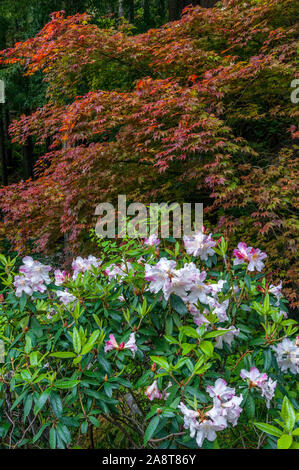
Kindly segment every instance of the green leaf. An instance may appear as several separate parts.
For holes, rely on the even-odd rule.
[[[50,393],[50,391],[48,390],[46,391],[44,391],[39,397],[35,404],[34,409],[34,414],[37,415],[41,410],[44,406],[49,397]]]
[[[282,435],[282,431],[279,429],[271,425],[264,423],[262,423],[254,422],[254,424],[257,428],[266,433],[274,436],[279,437]]]
[[[174,294],[171,294],[170,299],[170,304],[171,306],[175,311],[181,315],[184,315],[188,313],[187,307],[186,306],[182,299],[178,296]]]
[[[80,336],[76,327],[75,327],[73,331],[73,343],[74,351],[78,354],[80,353],[81,349],[81,343]]]
[[[154,416],[156,417],[153,417],[148,426],[145,432],[144,439],[144,445],[146,445],[153,435],[159,423],[160,419],[160,417],[158,416]]]
[[[208,356],[212,356],[213,354],[214,348],[212,343],[208,341],[202,341],[199,345],[200,348],[203,352],[205,354]]]
[[[283,400],[283,402],[281,412],[281,416],[284,422],[285,426],[284,425],[285,429],[289,432],[292,431],[296,420],[295,413],[295,411],[292,405],[286,396],[285,396]]]
[[[154,363],[158,364],[158,365],[166,370],[167,370],[171,367],[170,366],[166,359],[162,357],[158,356],[150,356],[150,358]]]
[[[204,335],[204,338],[211,338],[220,336],[225,334],[229,331],[231,330],[219,330],[217,331],[213,331],[209,332]]]
[[[32,407],[33,400],[33,396],[32,394],[27,396],[24,405],[24,414],[23,418],[24,422],[29,414]]]
[[[99,428],[100,426],[100,424],[97,418],[93,416],[90,416],[89,419],[92,424],[96,427]]]
[[[57,437],[57,433],[55,428],[53,426],[50,430],[49,435],[49,442],[51,450],[56,448]]]
[[[245,409],[248,416],[251,420],[254,417],[255,413],[255,402],[253,396],[249,393],[247,397],[247,399],[245,403]]]
[[[284,434],[278,439],[277,444],[277,448],[280,449],[288,449],[292,444],[293,439],[291,435],[285,434]]]
[[[76,354],[72,352],[57,352],[50,354],[51,357],[64,358],[71,358],[76,357]]]
[[[56,417],[60,418],[62,417],[63,409],[63,405],[60,397],[58,393],[56,393],[52,392],[50,396],[50,404],[53,411]]]
[[[55,382],[54,381],[54,386],[60,389],[67,389],[75,387],[81,381],[77,380],[71,380],[65,379],[61,379]]]
[[[96,342],[99,336],[100,332],[101,331],[97,330],[92,333],[89,339],[85,345],[83,347],[81,353],[82,355],[86,354],[91,351],[91,350]]]

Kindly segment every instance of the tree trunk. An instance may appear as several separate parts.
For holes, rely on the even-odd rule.
[[[4,124],[2,108],[3,104],[0,104],[0,152],[1,172],[1,180],[3,185],[6,186],[8,183],[8,177],[7,164],[5,148]]]
[[[145,25],[149,26],[151,25],[150,8],[150,0],[143,0],[144,16],[144,21]]]
[[[120,18],[124,17],[124,9],[123,0],[119,0],[118,5],[118,18]]]
[[[23,166],[24,178],[27,179],[31,177],[33,177],[33,146],[31,137],[28,137],[27,141],[23,148]]]
[[[135,19],[134,6],[134,0],[128,0],[128,15],[129,23],[133,24]]]

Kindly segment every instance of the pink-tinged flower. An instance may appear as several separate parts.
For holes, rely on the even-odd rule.
[[[288,338],[283,338],[282,342],[272,347],[276,354],[276,358],[278,366],[280,367],[281,371],[285,372],[289,371],[294,374],[299,374],[299,349],[297,343],[298,342],[297,336],[296,340],[292,341]]]
[[[51,271],[52,267],[41,263],[38,261],[33,260],[31,256],[27,256],[22,259],[23,264],[20,268],[19,271],[23,274],[34,284],[39,284],[42,282],[49,284],[51,281],[49,275],[50,270]]]
[[[132,270],[132,266],[130,262],[125,263],[127,264],[123,263],[119,266],[115,264],[113,264],[107,267],[104,272],[109,278],[109,280],[116,279],[117,279],[120,284],[124,278],[128,275],[128,271]]]
[[[120,348],[113,334],[110,334],[109,336],[109,340],[106,341],[106,344],[104,349],[105,353],[106,353],[111,350]]]
[[[209,284],[210,289],[212,294],[215,295],[222,291],[224,284],[228,281],[224,280],[220,280],[216,283],[213,283]]]
[[[229,299],[226,300],[221,303],[218,302],[218,300],[212,298],[208,298],[208,303],[213,313],[217,315],[218,320],[221,322],[228,320],[228,318],[226,312],[229,305]]]
[[[276,385],[277,385],[277,381],[273,381],[272,378],[269,378],[268,381],[264,382],[261,387],[261,396],[266,398],[266,402],[267,408],[270,408],[270,402],[273,397],[274,397]]]
[[[179,409],[182,413],[184,417],[184,428],[190,430],[190,437],[193,438],[198,430],[199,428],[199,423],[197,419],[199,416],[199,412],[194,410],[191,410],[186,407],[182,401],[178,406]]]
[[[266,258],[267,254],[263,252],[258,248],[256,249],[252,247],[247,247],[246,243],[240,242],[237,247],[233,252],[234,260],[233,258],[234,265],[238,265],[244,263],[248,263],[248,268],[247,266],[248,271],[261,271],[264,267],[264,263],[261,261]]]
[[[65,271],[60,271],[62,270],[58,269],[54,271],[55,281],[55,285],[58,286],[62,285],[65,281],[67,277]]]
[[[209,393],[210,397],[214,398],[214,397],[218,398],[221,402],[229,400],[235,395],[235,389],[227,386],[227,382],[223,379],[222,378],[218,378],[215,382],[214,386],[207,386],[206,390],[208,394]]]
[[[204,283],[205,278],[206,280],[207,273],[204,271],[200,272],[198,272],[198,275],[196,280],[191,288],[190,292],[188,296],[188,301],[191,303],[195,303],[198,301],[204,304],[208,304],[209,300],[208,295],[211,291],[211,290],[210,286]]]
[[[174,276],[174,272],[176,267],[176,262],[172,260],[168,260],[167,258],[161,258],[159,262],[154,266],[145,263],[145,280],[150,282],[149,289],[151,293],[157,293],[162,289],[165,299],[168,300],[171,290],[170,291],[172,277]]]
[[[249,258],[248,271],[255,271],[255,270],[259,272],[262,271],[265,265],[262,261],[264,259],[267,257],[267,254],[263,252],[259,249],[255,249],[251,247],[250,248]]]
[[[16,289],[15,295],[18,297],[21,297],[24,291],[27,295],[31,296],[33,292],[32,288],[32,284],[31,280],[26,277],[22,275],[16,275],[14,279],[14,285]]]
[[[63,304],[67,306],[69,304],[77,300],[77,298],[71,294],[66,290],[62,291],[56,291],[56,295],[60,298],[59,299]]]
[[[171,280],[171,284],[169,288],[169,292],[174,293],[180,297],[185,301],[188,301],[188,295],[187,293],[192,291],[192,289],[196,288],[197,283],[200,283],[202,278],[206,278],[198,269],[194,263],[186,263],[183,268],[174,271],[173,276]]]
[[[190,430],[190,437],[193,438],[196,434],[196,440],[198,447],[202,447],[203,442],[206,437],[209,441],[213,441],[217,438],[216,431],[221,431],[227,427],[227,420],[213,409],[208,412],[203,416],[200,416],[199,412],[189,409],[181,402],[178,407],[182,413],[184,417],[184,428]]]
[[[280,281],[280,283],[276,286],[275,286],[271,284],[269,288],[269,292],[273,294],[276,297],[277,301],[275,305],[278,306],[279,306],[280,299],[282,296],[282,281]]]
[[[237,329],[233,326],[232,326],[228,328],[219,328],[216,330],[230,330],[228,331],[222,335],[215,338],[216,344],[215,348],[222,349],[223,347],[223,343],[227,343],[231,348],[232,341],[239,335],[240,331],[241,330]]]
[[[299,336],[297,336],[296,339],[296,346],[299,347]]]
[[[96,268],[100,266],[102,262],[95,257],[89,254],[88,258],[77,257],[72,263],[72,267],[74,271],[73,275],[73,279],[74,281],[77,277],[79,273],[83,273],[86,271],[90,271],[92,268],[92,266]]]
[[[151,401],[155,399],[161,399],[163,395],[162,394],[159,390],[157,384],[157,380],[154,380],[153,384],[147,387],[145,393],[145,394],[148,398]]]
[[[213,420],[217,421],[218,417],[220,416],[228,422],[226,423],[230,423],[234,426],[237,426],[238,419],[242,411],[240,405],[243,399],[242,395],[239,397],[234,395],[230,400],[222,402],[219,398],[215,397],[213,400],[213,407],[210,411],[210,416]]]
[[[250,388],[261,387],[267,381],[268,377],[266,373],[260,373],[258,369],[255,367],[251,367],[250,371],[248,371],[244,369],[241,370],[240,377],[243,379],[247,379],[249,382],[249,386]]]
[[[156,234],[152,234],[147,238],[144,239],[144,244],[148,246],[158,246],[160,243],[160,241]]]
[[[135,357],[135,353],[137,350],[137,346],[135,340],[135,333],[131,333],[129,339],[126,343],[122,342],[118,344],[113,334],[109,334],[109,340],[107,340],[104,350],[106,354],[110,350],[116,349],[118,351],[120,351],[126,349],[130,349],[133,355],[133,357]]]
[[[247,244],[243,242],[241,242],[237,245],[237,249],[234,249],[233,252],[233,256],[236,258],[232,261],[234,261],[234,265],[238,265],[247,262],[249,262],[249,255],[250,247],[247,247]]]
[[[183,239],[186,250],[189,255],[199,256],[201,260],[206,261],[209,256],[213,256],[214,252],[213,248],[216,244],[216,241],[213,240],[211,234],[208,235],[203,233],[204,232],[200,231],[193,236],[189,237],[185,235]]]

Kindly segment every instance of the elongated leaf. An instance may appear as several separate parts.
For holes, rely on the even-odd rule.
[[[145,432],[144,439],[144,445],[146,445],[153,435],[159,423],[160,419],[160,417],[156,415],[157,416],[153,417],[148,426]]]

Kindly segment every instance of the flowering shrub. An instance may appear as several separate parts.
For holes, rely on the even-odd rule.
[[[76,258],[69,273],[44,264],[27,255],[18,269],[16,261],[0,255],[3,288],[0,305],[0,337],[5,343],[5,358],[0,369],[0,435],[2,447],[40,447],[61,448],[94,445],[97,428],[103,429],[105,422],[122,434],[128,446],[154,448],[228,448],[237,447],[298,448],[299,418],[295,376],[299,371],[298,327],[296,321],[287,317],[286,301],[281,294],[282,285],[268,285],[263,271],[266,254],[241,242],[230,256],[227,240],[211,234],[198,233],[193,237],[184,238],[183,246],[171,239],[165,243],[152,236],[141,244],[134,240],[128,240],[119,245],[114,241],[98,241],[100,257]],[[90,444],[85,444],[84,435],[89,435]]]

